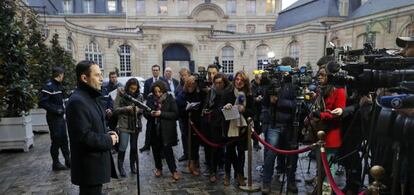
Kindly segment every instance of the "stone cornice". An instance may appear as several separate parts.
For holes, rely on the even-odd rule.
[[[143,38],[142,33],[140,32],[119,32],[107,30],[94,29],[78,25],[73,23],[69,21],[65,18],[56,20],[50,20],[49,18],[48,23],[51,24],[63,24],[69,31],[74,32],[85,35],[98,37],[111,38],[124,38],[135,39],[139,39]]]

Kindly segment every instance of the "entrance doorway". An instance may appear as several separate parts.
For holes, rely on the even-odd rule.
[[[166,67],[170,67],[175,72],[174,77],[177,79],[179,79],[178,71],[182,68],[189,68],[191,72],[194,72],[194,61],[191,60],[191,57],[189,52],[185,46],[181,44],[171,44],[166,47],[163,52],[163,69],[164,71]]]

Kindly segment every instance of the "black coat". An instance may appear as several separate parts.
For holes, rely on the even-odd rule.
[[[72,183],[76,185],[95,185],[109,182],[111,174],[111,156],[110,151],[112,147],[112,140],[109,134],[107,134],[107,129],[105,123],[105,112],[101,104],[100,99],[101,93],[93,89],[85,84],[81,84],[74,92],[69,99],[67,110],[67,119],[68,131],[70,139],[71,156],[72,158],[71,175]]]
[[[150,112],[146,111],[145,110],[144,115],[147,120],[147,128],[150,128],[146,131],[150,133],[151,140],[155,140],[153,138],[161,136],[162,138],[162,143],[166,146],[173,146],[177,145],[178,140],[177,136],[177,132],[176,121],[178,118],[179,113],[177,105],[175,100],[172,94],[167,94],[166,98],[161,104],[161,113],[160,117],[153,117],[151,116]],[[155,107],[155,102],[154,98],[152,94],[150,94],[147,99],[147,104],[152,110],[156,110]],[[156,126],[156,122],[159,122],[159,135],[157,132]]]

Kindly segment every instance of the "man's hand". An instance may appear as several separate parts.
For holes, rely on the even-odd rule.
[[[161,115],[161,111],[152,111],[151,114],[151,116],[155,117],[159,117]]]
[[[270,103],[272,104],[276,104],[276,103],[278,99],[278,97],[274,95],[271,95],[270,98]]]
[[[110,109],[106,109],[105,111],[107,116],[110,117],[112,116],[112,110]]]
[[[259,95],[259,96],[255,98],[256,103],[257,102],[261,102],[263,98],[262,95]]]
[[[227,109],[228,110],[232,108],[232,104],[229,103],[227,104],[223,107],[223,109]]]
[[[343,109],[341,108],[337,108],[329,112],[332,114],[336,116],[341,116],[343,113]]]
[[[245,107],[242,105],[237,105],[238,107],[239,112],[242,113],[245,111]]]
[[[372,96],[370,95],[366,95],[368,96],[363,96],[360,98],[359,105],[361,107],[365,106],[363,105],[371,104],[373,103],[372,98]]]
[[[111,137],[112,139],[112,144],[114,145],[119,142],[119,138],[116,132],[114,131],[108,131],[108,133]]]

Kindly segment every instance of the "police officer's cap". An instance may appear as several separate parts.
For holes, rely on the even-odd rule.
[[[397,37],[396,42],[397,46],[402,47],[402,48],[406,47],[407,44],[414,44],[414,37]]]

